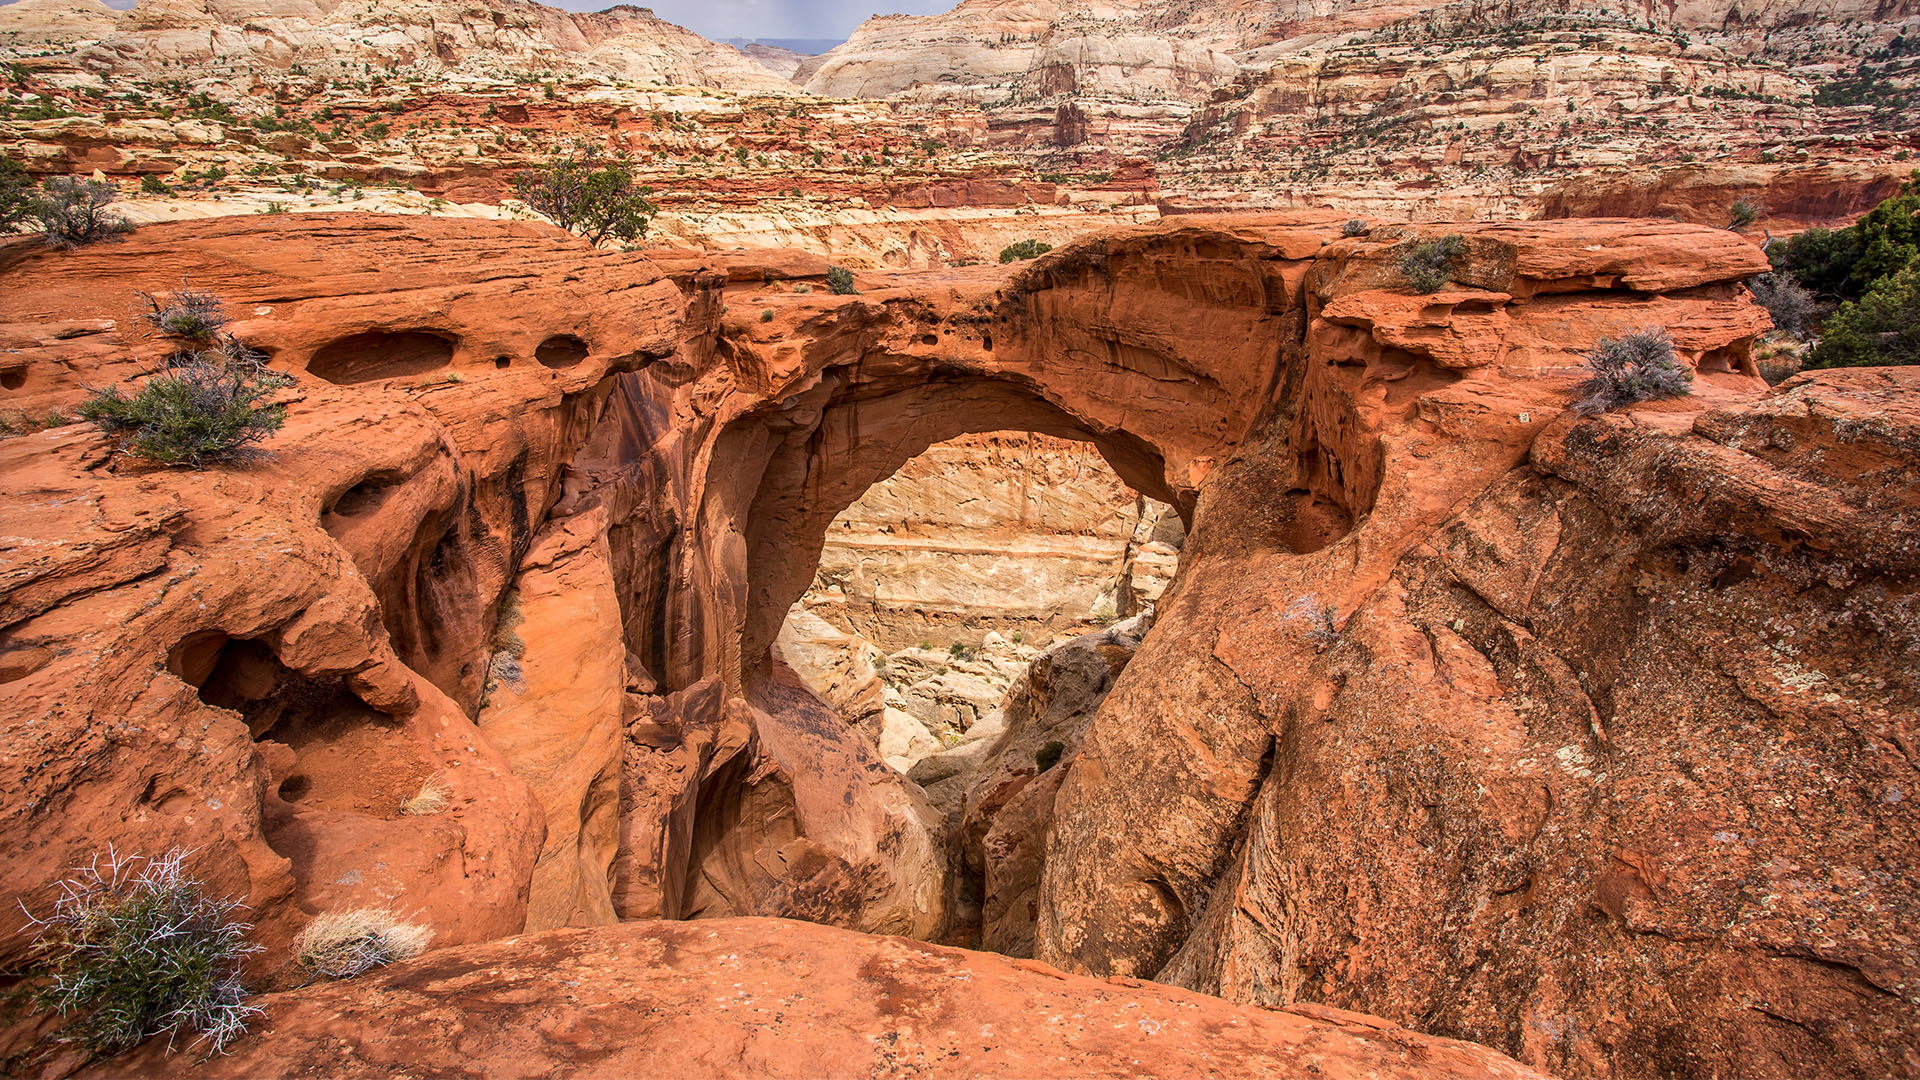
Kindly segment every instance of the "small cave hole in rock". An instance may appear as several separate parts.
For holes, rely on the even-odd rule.
[[[433,331],[409,330],[405,331],[369,331],[341,338],[319,348],[307,363],[307,372],[319,378],[337,384],[352,384],[427,373],[450,365],[457,346],[455,338]]]
[[[196,689],[205,704],[239,713],[268,763],[278,797],[300,807],[395,818],[402,803],[418,792],[433,770],[397,721],[365,704],[339,676],[311,677],[287,667],[264,642],[208,631],[185,638],[169,652],[168,670]],[[283,847],[276,835],[289,823],[268,813],[268,839],[278,850]]]
[[[26,381],[26,370],[23,366],[0,372],[0,386],[8,390],[14,390],[22,388]]]
[[[573,335],[557,335],[548,338],[536,348],[535,357],[537,361],[548,368],[561,369],[572,367],[585,360],[591,351],[585,341]]]

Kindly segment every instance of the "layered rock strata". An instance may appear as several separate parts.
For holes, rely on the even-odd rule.
[[[1192,527],[1155,622],[1046,783],[1056,784],[1035,901],[1034,955],[1071,971],[1177,982],[1243,1000],[1320,1002],[1483,1042],[1562,1076],[1897,1074],[1916,1026],[1911,731],[1916,423],[1920,386],[1904,368],[1803,376],[1768,391],[1749,347],[1768,322],[1738,282],[1767,268],[1759,250],[1725,230],[1626,220],[1460,226],[1465,248],[1444,290],[1413,294],[1396,265],[1430,231],[1388,226],[1345,237],[1338,218],[1231,218],[1105,234],[1018,267],[866,277],[857,296],[792,291],[739,259],[601,254],[539,226],[296,215],[158,227],[78,253],[0,247],[7,407],[67,406],[163,351],[132,333],[134,294],[192,283],[226,297],[239,333],[300,379],[269,458],[204,474],[142,469],[78,425],[0,441],[0,465],[16,484],[0,549],[1,800],[8,912],[106,841],[134,851],[186,845],[213,886],[248,898],[270,945],[325,908],[377,904],[429,923],[444,945],[512,934],[530,923],[600,919],[598,874],[617,917],[782,914],[928,938],[949,921],[941,811],[771,656],[777,631],[813,577],[831,520],[930,445],[970,432],[1026,429],[1092,443],[1130,487],[1169,504]],[[1690,397],[1590,418],[1567,411],[1595,340],[1661,326],[1695,377]],[[619,665],[527,639],[547,589],[566,580],[618,607]],[[436,775],[452,789],[437,815],[401,816],[398,806]],[[621,780],[616,849],[605,861],[604,790],[609,767]],[[559,739],[610,756],[557,769],[542,756]],[[518,688],[501,604],[518,580]],[[617,672],[624,736],[606,749],[604,710]]]

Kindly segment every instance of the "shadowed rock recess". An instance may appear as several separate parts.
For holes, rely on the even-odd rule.
[[[1920,646],[1920,371],[1898,367],[1803,375],[1769,390],[1749,354],[1769,320],[1739,282],[1768,268],[1761,251],[1730,231],[1624,219],[1469,225],[1449,284],[1415,296],[1394,265],[1422,231],[1384,225],[1350,238],[1333,217],[1219,217],[1099,234],[1022,265],[863,276],[857,296],[768,288],[765,254],[672,258],[598,252],[545,226],[358,214],[151,225],[116,245],[56,254],[23,239],[0,247],[0,328],[20,365],[0,404],[40,412],[143,369],[164,350],[135,332],[136,293],[191,283],[226,298],[237,334],[294,375],[286,426],[256,462],[202,473],[138,468],[78,424],[0,441],[0,765],[0,963],[24,962],[23,903],[96,850],[192,848],[195,873],[253,906],[257,984],[274,984],[291,936],[320,911],[380,905],[432,927],[434,952],[372,977],[270,996],[266,1020],[224,1060],[170,1059],[180,1073],[382,1075],[432,1066],[461,1075],[795,1075],[843,1059],[847,1075],[1890,1076],[1920,1071],[1920,886],[1914,661]],[[1088,443],[1135,492],[1174,507],[1188,535],[1155,615],[1051,650],[1012,691],[1005,732],[966,764],[905,775],[774,656],[775,636],[814,578],[830,521],[933,444],[1007,430]],[[1586,418],[1569,412],[1585,349],[1641,327],[1664,327],[1696,375],[1692,396]],[[1028,961],[847,934],[986,943]],[[400,812],[428,784],[448,793],[438,813]]]

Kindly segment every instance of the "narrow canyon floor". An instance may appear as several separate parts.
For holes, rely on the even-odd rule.
[[[1423,226],[1308,212],[1192,216],[1096,232],[1027,262],[863,272],[850,295],[829,289],[825,260],[793,251],[604,252],[543,223],[358,213],[235,216],[161,224],[75,252],[0,240],[0,403],[39,414],[156,367],[170,346],[142,329],[139,297],[192,285],[222,298],[233,333],[288,377],[285,425],[252,460],[198,472],[141,465],[77,422],[0,440],[0,961],[18,971],[47,885],[106,845],[148,853],[184,846],[209,889],[248,903],[262,1017],[224,1056],[169,1052],[162,1039],[102,1062],[48,1044],[45,1017],[16,1017],[0,1036],[0,1060],[20,1075],[862,1076],[1877,1077],[1920,1073],[1920,824],[1913,796],[1920,604],[1920,369],[1889,367],[1759,378],[1753,343],[1771,324],[1742,283],[1769,267],[1756,245],[1728,229],[1624,217]],[[319,914],[382,907],[432,930],[426,954],[352,980],[306,984],[288,946]],[[1571,408],[1597,341],[1660,327],[1692,378],[1687,395],[1592,415]],[[1444,232],[1460,237],[1450,281],[1415,292],[1403,257]]]

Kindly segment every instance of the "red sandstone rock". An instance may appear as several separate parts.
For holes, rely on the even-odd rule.
[[[545,833],[605,836],[595,815],[544,805],[470,719],[482,689],[500,596],[516,575],[559,573],[528,558],[538,532],[604,528],[624,688],[620,839],[607,900],[618,914],[790,913],[867,928],[934,933],[943,918],[937,824],[918,794],[769,660],[775,627],[810,578],[826,522],[931,441],[1011,426],[1091,441],[1137,488],[1173,503],[1194,526],[1158,621],[1086,730],[1051,808],[1033,939],[1040,958],[1083,971],[1160,978],[1250,1001],[1318,1001],[1489,1043],[1565,1075],[1882,1075],[1912,1070],[1916,834],[1911,785],[1914,540],[1916,382],[1906,370],[1829,373],[1766,392],[1748,358],[1761,319],[1737,283],[1765,260],[1732,233],[1660,223],[1469,225],[1456,290],[1410,301],[1390,264],[1407,232],[1350,239],[1321,215],[1174,224],[1098,237],[1018,267],[871,277],[857,296],[783,293],[725,306],[753,276],[591,252],[547,229],[423,220],[286,218],[147,228],[124,242],[61,255],[11,246],[0,320],[23,349],[8,404],[61,405],[131,370],[157,343],[110,340],[139,290],[193,282],[228,296],[242,333],[303,378],[272,459],[194,475],[106,462],[102,442],[77,426],[0,442],[0,465],[16,486],[0,530],[0,822],[13,837],[5,909],[105,841],[144,851],[185,842],[215,886],[247,895],[272,946],[320,908],[381,901],[435,925],[442,945],[518,931]],[[1565,417],[1581,350],[1645,324],[1667,327],[1698,374],[1694,396],[1587,420]],[[453,777],[453,806],[435,820],[389,810],[433,771]],[[1003,834],[1011,868],[1031,867],[1032,838]],[[326,1009],[372,985],[310,991]],[[559,648],[552,687],[581,659]]]
[[[476,719],[482,735],[506,758],[515,775],[528,783],[546,815],[545,841],[530,880],[526,930],[611,923],[616,919],[610,893],[613,859],[618,848],[623,734],[624,650],[607,647],[620,635],[618,595],[611,569],[604,510],[596,510],[556,521],[537,534],[510,592],[512,620],[496,630],[486,701]]]
[[[424,1073],[518,1077],[816,1078],[821,1077],[1289,1077],[1520,1080],[1541,1075],[1483,1047],[1425,1036],[1369,1017],[1316,1006],[1269,1011],[1137,981],[1068,976],[1031,962],[779,920],[735,919],[710,922],[641,922],[587,930],[562,930],[434,953],[354,980],[269,996],[259,1030],[210,1060],[165,1056],[157,1043],[84,1076],[174,1075],[200,1077],[324,1076],[337,1080]]]

